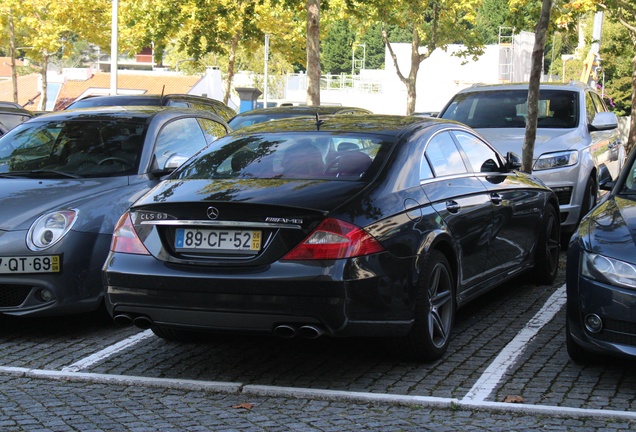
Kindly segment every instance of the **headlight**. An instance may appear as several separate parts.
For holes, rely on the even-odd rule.
[[[581,271],[583,276],[608,284],[636,289],[636,266],[622,261],[617,260],[601,255],[587,252],[583,252],[582,256]]]
[[[27,246],[33,251],[38,251],[46,249],[52,246],[62,239],[72,227],[77,218],[78,210],[60,210],[47,213],[38,218],[31,226],[27,234]]]
[[[565,151],[567,152],[550,153],[541,155],[536,161],[533,168],[536,171],[569,166],[575,165],[578,161],[578,151]]]

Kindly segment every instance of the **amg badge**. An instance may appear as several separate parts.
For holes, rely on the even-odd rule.
[[[266,217],[265,222],[280,223],[297,224],[301,225],[303,223],[303,219],[287,218]]]

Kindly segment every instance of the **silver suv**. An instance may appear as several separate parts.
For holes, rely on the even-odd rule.
[[[558,84],[541,83],[538,125],[533,158],[533,174],[555,191],[559,199],[563,233],[571,234],[576,228],[581,218],[597,204],[599,178],[616,180],[625,160],[625,152],[617,127],[618,120],[615,114],[609,112],[601,97],[588,86],[582,83]],[[458,121],[475,129],[503,154],[511,151],[521,155],[526,125],[528,84],[475,85],[456,94],[440,113],[439,117]]]

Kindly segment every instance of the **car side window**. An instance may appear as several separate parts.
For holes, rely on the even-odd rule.
[[[495,151],[490,148],[487,144],[475,136],[463,131],[453,131],[452,133],[456,138],[467,157],[472,167],[473,171],[478,172],[501,172],[501,167],[499,159]]]
[[[212,120],[203,118],[199,118],[198,120],[203,131],[205,139],[208,144],[213,141],[226,134],[227,132],[224,126]]]
[[[154,155],[156,158],[158,167],[162,168],[170,157],[177,154],[189,157],[193,155],[200,150],[207,146],[207,142],[196,118],[190,117],[175,120],[165,125],[160,132],[155,145]]]
[[[605,105],[600,97],[597,93],[590,93],[594,102],[596,106],[597,112],[603,112],[607,111]]]
[[[468,173],[460,152],[456,146],[454,141],[448,132],[442,132],[434,136],[429,142],[426,148],[425,154],[434,171],[436,177],[461,174]]]
[[[587,119],[589,124],[590,124],[594,121],[596,114],[597,111],[593,101],[591,97],[591,93],[587,92],[585,96],[586,108]]]

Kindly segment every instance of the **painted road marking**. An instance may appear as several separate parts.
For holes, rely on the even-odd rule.
[[[205,391],[241,395],[249,397],[273,397],[339,401],[358,403],[381,403],[451,409],[475,410],[523,415],[547,415],[566,418],[592,418],[602,420],[622,420],[630,422],[636,421],[636,412],[596,409],[574,408],[555,406],[490,402],[470,402],[453,398],[445,398],[344,391],[258,385],[245,385],[241,383],[178,379],[158,378],[78,372],[63,372],[59,371],[0,366],[0,373],[21,378],[46,379],[58,381],[99,383],[118,385],[151,387],[187,391]]]
[[[485,401],[498,384],[506,372],[510,367],[522,353],[528,344],[546,324],[550,322],[563,306],[566,301],[566,285],[557,289],[538,312],[500,353],[485,371],[471,389],[462,400],[468,403]]]
[[[97,363],[119,352],[129,348],[143,340],[153,335],[152,330],[147,330],[136,334],[115,344],[110,346],[95,353],[68,366],[62,367],[62,372],[77,372],[92,366]]]

